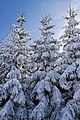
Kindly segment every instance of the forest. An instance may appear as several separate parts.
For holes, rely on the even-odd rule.
[[[12,25],[10,31],[11,29],[10,33],[5,40],[7,41],[5,42],[1,42],[0,45],[0,120],[80,120],[80,31],[79,24],[80,22],[76,20],[77,13],[76,10],[71,7],[69,7],[68,12],[68,16],[65,17],[66,23],[64,27],[63,26],[64,31],[60,38],[56,39],[56,37],[54,37],[55,32],[54,29],[55,25],[53,24],[53,20],[50,15],[47,15],[42,18],[40,22],[41,27],[40,25],[39,31],[40,29],[41,34],[38,39],[35,38],[36,40],[28,46],[27,42],[31,40],[31,32],[27,31],[24,27],[26,20],[24,13],[20,13],[18,18],[17,19],[17,23]]]

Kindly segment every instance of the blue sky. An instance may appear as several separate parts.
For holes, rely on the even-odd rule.
[[[26,15],[27,23],[26,21],[25,27],[27,30],[32,32],[32,40],[34,40],[38,38],[39,38],[40,34],[40,32],[38,28],[40,27],[40,22],[39,22],[42,17],[47,14],[49,14],[54,18],[52,23],[56,25],[54,30],[55,34],[56,37],[58,38],[62,33],[61,29],[60,28],[65,25],[65,21],[63,17],[64,16],[66,16],[67,12],[65,11],[67,11],[70,4],[75,7],[75,8],[79,10],[78,14],[78,18],[80,21],[80,7],[79,9],[80,4],[80,0],[0,0],[0,42],[4,37],[5,39],[6,35],[10,33],[10,29],[9,29],[11,25],[12,24],[16,23],[16,20],[18,16],[18,11],[24,11]]]

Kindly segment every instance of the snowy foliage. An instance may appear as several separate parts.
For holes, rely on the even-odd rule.
[[[65,28],[64,34],[60,37],[61,40],[59,41],[54,38],[53,28],[54,26],[52,23],[52,18],[49,16],[44,16],[40,22],[41,24],[40,30],[41,32],[41,37],[35,41],[28,47],[26,47],[26,42],[31,39],[30,38],[30,33],[25,30],[23,26],[23,25],[26,21],[26,20],[23,13],[22,12],[17,20],[18,25],[12,25],[10,37],[8,39],[9,43],[5,44],[0,43],[0,120],[80,120],[80,29],[76,26],[80,24],[75,19],[75,18],[77,14],[75,10],[70,7],[69,8],[69,12],[68,10],[69,16],[64,18],[67,20],[67,25],[63,28]],[[61,43],[63,47],[63,51],[61,54],[59,50]]]
[[[17,72],[20,73],[18,72],[19,70],[21,75],[19,75],[20,79],[21,80],[27,77],[26,66],[28,54],[28,49],[26,44],[28,40],[29,42],[30,38],[30,33],[25,30],[23,26],[23,25],[26,21],[26,20],[23,13],[20,13],[20,15],[18,19],[17,20],[18,25],[13,25],[11,28],[11,33],[7,39],[10,44],[8,45],[6,45],[8,58],[10,60],[9,64],[11,65],[11,72],[14,65],[15,67],[15,71]]]
[[[40,29],[41,31],[41,35],[42,35],[40,39],[35,41],[30,47],[31,47],[32,52],[29,58],[29,63],[28,67],[30,68],[31,76],[29,81],[32,93],[31,91],[30,99],[34,104],[34,106],[31,113],[30,119],[33,120],[43,120],[41,119],[48,120],[49,118],[50,113],[55,107],[57,108],[61,106],[62,101],[62,97],[61,93],[57,87],[58,83],[60,75],[60,74],[53,70],[54,65],[54,61],[56,61],[59,56],[58,50],[58,42],[55,38],[54,40],[54,34],[52,30],[53,26],[51,22],[52,20],[50,16],[45,16],[41,21],[41,25]],[[53,67],[52,65],[53,62]],[[48,109],[49,107],[49,111]]]
[[[64,43],[63,49],[63,53],[61,55],[60,59],[57,60],[55,66],[54,70],[56,70],[59,74],[60,72],[60,76],[59,83],[58,85],[61,92],[62,98],[63,98],[62,107],[57,110],[53,112],[52,111],[51,120],[53,119],[56,120],[79,120],[80,116],[79,117],[80,113],[79,111],[80,109],[79,101],[80,99],[80,50],[79,46],[80,42],[79,37],[80,39],[80,29],[75,27],[80,23],[75,20],[75,16],[77,15],[75,11],[75,10],[70,7],[68,13],[69,11],[69,16],[64,18],[68,21],[67,27],[66,25],[65,27],[65,31],[63,36],[61,36],[62,42],[63,43]]]
[[[15,117],[17,117],[17,119],[21,116],[20,120],[21,118],[21,120],[26,119],[27,116],[27,112],[24,117],[24,113],[23,115],[22,112],[17,115],[17,113],[15,112],[23,111],[25,110],[26,112],[25,104],[26,100],[24,94],[22,90],[22,87],[18,80],[14,79],[16,80],[11,80],[5,83],[0,85],[0,119],[3,120],[13,120],[11,119],[15,120]],[[21,110],[18,108],[21,107]],[[18,109],[17,110],[17,111],[14,110]]]
[[[59,51],[58,42],[55,38],[54,40],[54,34],[52,28],[53,30],[54,25],[52,24],[52,20],[50,16],[48,16],[50,15],[46,16],[40,21],[41,23],[40,32],[41,30],[41,36],[38,40],[34,41],[35,42],[31,44],[30,48],[32,52],[31,53],[30,58],[28,58],[29,60],[29,64],[28,66],[32,65],[30,64],[33,63],[35,64],[31,67],[31,71],[30,68],[29,66],[29,72],[31,72],[31,73],[36,71],[39,70],[43,71],[45,70],[47,71],[51,66],[52,68],[51,63],[55,63],[52,61],[55,61],[59,56],[58,49]],[[53,65],[54,67],[54,64]]]

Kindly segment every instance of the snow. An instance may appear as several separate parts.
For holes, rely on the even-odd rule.
[[[49,57],[49,53],[48,52],[44,52],[41,57],[41,59],[48,59]]]
[[[62,97],[61,93],[57,87],[55,86],[54,85],[53,89],[51,101],[51,106],[52,108],[56,108],[56,109],[60,107],[62,101]]]
[[[75,91],[73,98],[74,100],[79,102],[80,100],[80,88],[76,93]]]
[[[20,70],[19,71],[16,67],[12,66],[11,70],[7,75],[6,77],[9,81],[9,78],[11,80],[17,78],[17,79],[21,79],[21,75]]]
[[[18,80],[14,79],[16,80],[9,80],[8,82],[4,83],[2,87],[0,87],[0,92],[1,90],[0,95],[1,93],[0,98],[0,106],[2,106],[1,110],[0,111],[0,116],[1,120],[5,119],[8,120],[14,118],[15,114],[14,107],[16,107],[15,104],[18,106],[21,106],[19,105],[24,106],[25,106],[25,102],[26,100],[24,94],[22,90],[22,87]],[[4,104],[5,101],[5,106]]]
[[[35,120],[38,119],[36,120],[41,120],[46,118],[48,111],[47,113],[48,104],[47,100],[44,96],[39,103],[34,109],[31,114],[30,118]]]
[[[15,114],[14,111],[13,104],[10,99],[5,105],[3,109],[1,110],[0,111],[0,119],[2,120],[6,119],[4,120],[9,120],[10,119],[11,120],[13,116],[13,119]]]
[[[34,42],[27,49],[26,42],[26,41],[30,40],[30,33],[25,30],[23,26],[23,22],[24,23],[26,19],[25,19],[23,14],[17,19],[18,25],[13,25],[12,29],[11,30],[10,38],[6,40],[12,41],[11,42],[11,44],[7,45],[0,44],[0,120],[79,120],[80,114],[80,29],[75,26],[79,24],[75,19],[76,13],[70,6],[68,13],[69,11],[69,16],[65,18],[67,21],[67,25],[63,28],[65,28],[64,35],[60,36],[61,41],[59,41],[54,38],[54,34],[52,30],[54,26],[51,22],[52,22],[52,20],[50,16],[45,16],[41,21],[41,28],[40,26],[41,35],[39,39],[38,39]],[[60,47],[62,43],[63,50],[61,54],[59,51]]]

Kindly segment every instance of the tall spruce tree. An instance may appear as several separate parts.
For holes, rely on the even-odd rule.
[[[31,93],[30,98],[32,101],[34,105],[32,109],[32,111],[30,115],[30,119],[33,120],[43,120],[41,119],[47,120],[49,119],[52,109],[60,107],[62,101],[62,97],[60,92],[58,88],[57,87],[57,83],[59,79],[59,74],[54,71],[54,61],[59,57],[58,50],[58,42],[55,38],[54,40],[54,34],[52,30],[54,26],[51,22],[52,20],[50,16],[45,16],[41,21],[41,25],[40,29],[41,31],[41,35],[40,39],[39,39],[32,44],[30,49],[32,50],[32,55],[30,57],[30,65],[31,69],[29,69],[31,73],[31,76],[29,81],[31,89]]]
[[[40,32],[41,30],[41,37],[37,40],[31,45],[32,55],[31,57],[30,55],[30,60],[31,58],[34,63],[34,66],[36,66],[36,70],[43,69],[46,71],[49,69],[50,69],[54,66],[53,62],[54,64],[53,60],[54,62],[58,57],[58,51],[59,49],[57,43],[58,45],[58,41],[55,39],[54,38],[54,33],[52,29],[53,29],[54,25],[52,23],[52,18],[48,15],[45,17],[40,21],[41,23]]]
[[[1,61],[0,66],[0,72],[1,72],[0,76],[4,81],[4,83],[0,84],[0,120],[27,120],[28,116],[27,115],[27,110],[26,105],[30,104],[29,103],[28,99],[25,98],[24,92],[21,84],[20,81],[24,80],[25,77],[26,79],[26,70],[27,54],[27,50],[26,43],[29,39],[30,33],[25,30],[23,26],[24,22],[26,22],[26,18],[25,20],[24,15],[22,12],[17,20],[17,23],[18,21],[19,25],[13,25],[11,29],[11,33],[9,39],[8,37],[9,42],[3,46],[0,47],[4,49],[1,49],[0,54]],[[3,74],[2,73],[2,68],[3,70]],[[2,64],[3,63],[5,64]],[[3,75],[4,74],[4,77]]]
[[[67,20],[67,26],[66,24],[64,34],[62,37],[61,35],[62,43],[64,43],[63,51],[62,56],[62,57],[56,64],[58,63],[58,66],[54,69],[56,70],[61,74],[59,82],[60,92],[61,90],[63,100],[64,100],[62,107],[57,111],[52,113],[51,120],[53,119],[58,120],[79,120],[80,118],[80,110],[79,112],[80,106],[80,91],[79,93],[80,89],[80,29],[77,27],[75,26],[79,25],[79,22],[76,21],[75,18],[77,14],[75,10],[70,7],[69,8],[69,12],[68,10],[69,16],[64,18]]]
[[[27,21],[26,20],[23,13],[20,13],[20,15],[18,19],[17,18],[17,23],[20,25],[12,25],[11,30],[11,34],[9,35],[10,37],[9,36],[8,41],[10,42],[10,46],[8,43],[9,52],[8,50],[8,55],[10,55],[11,64],[12,68],[11,66],[11,71],[17,71],[12,74],[17,74],[14,76],[17,76],[19,80],[22,80],[27,77],[26,63],[27,61],[28,54],[27,45],[26,45],[28,40],[30,40],[30,33],[25,30],[23,25],[25,25],[23,24]],[[9,79],[10,73],[6,76],[9,77],[6,79]],[[19,74],[19,71],[21,75],[17,75]]]

